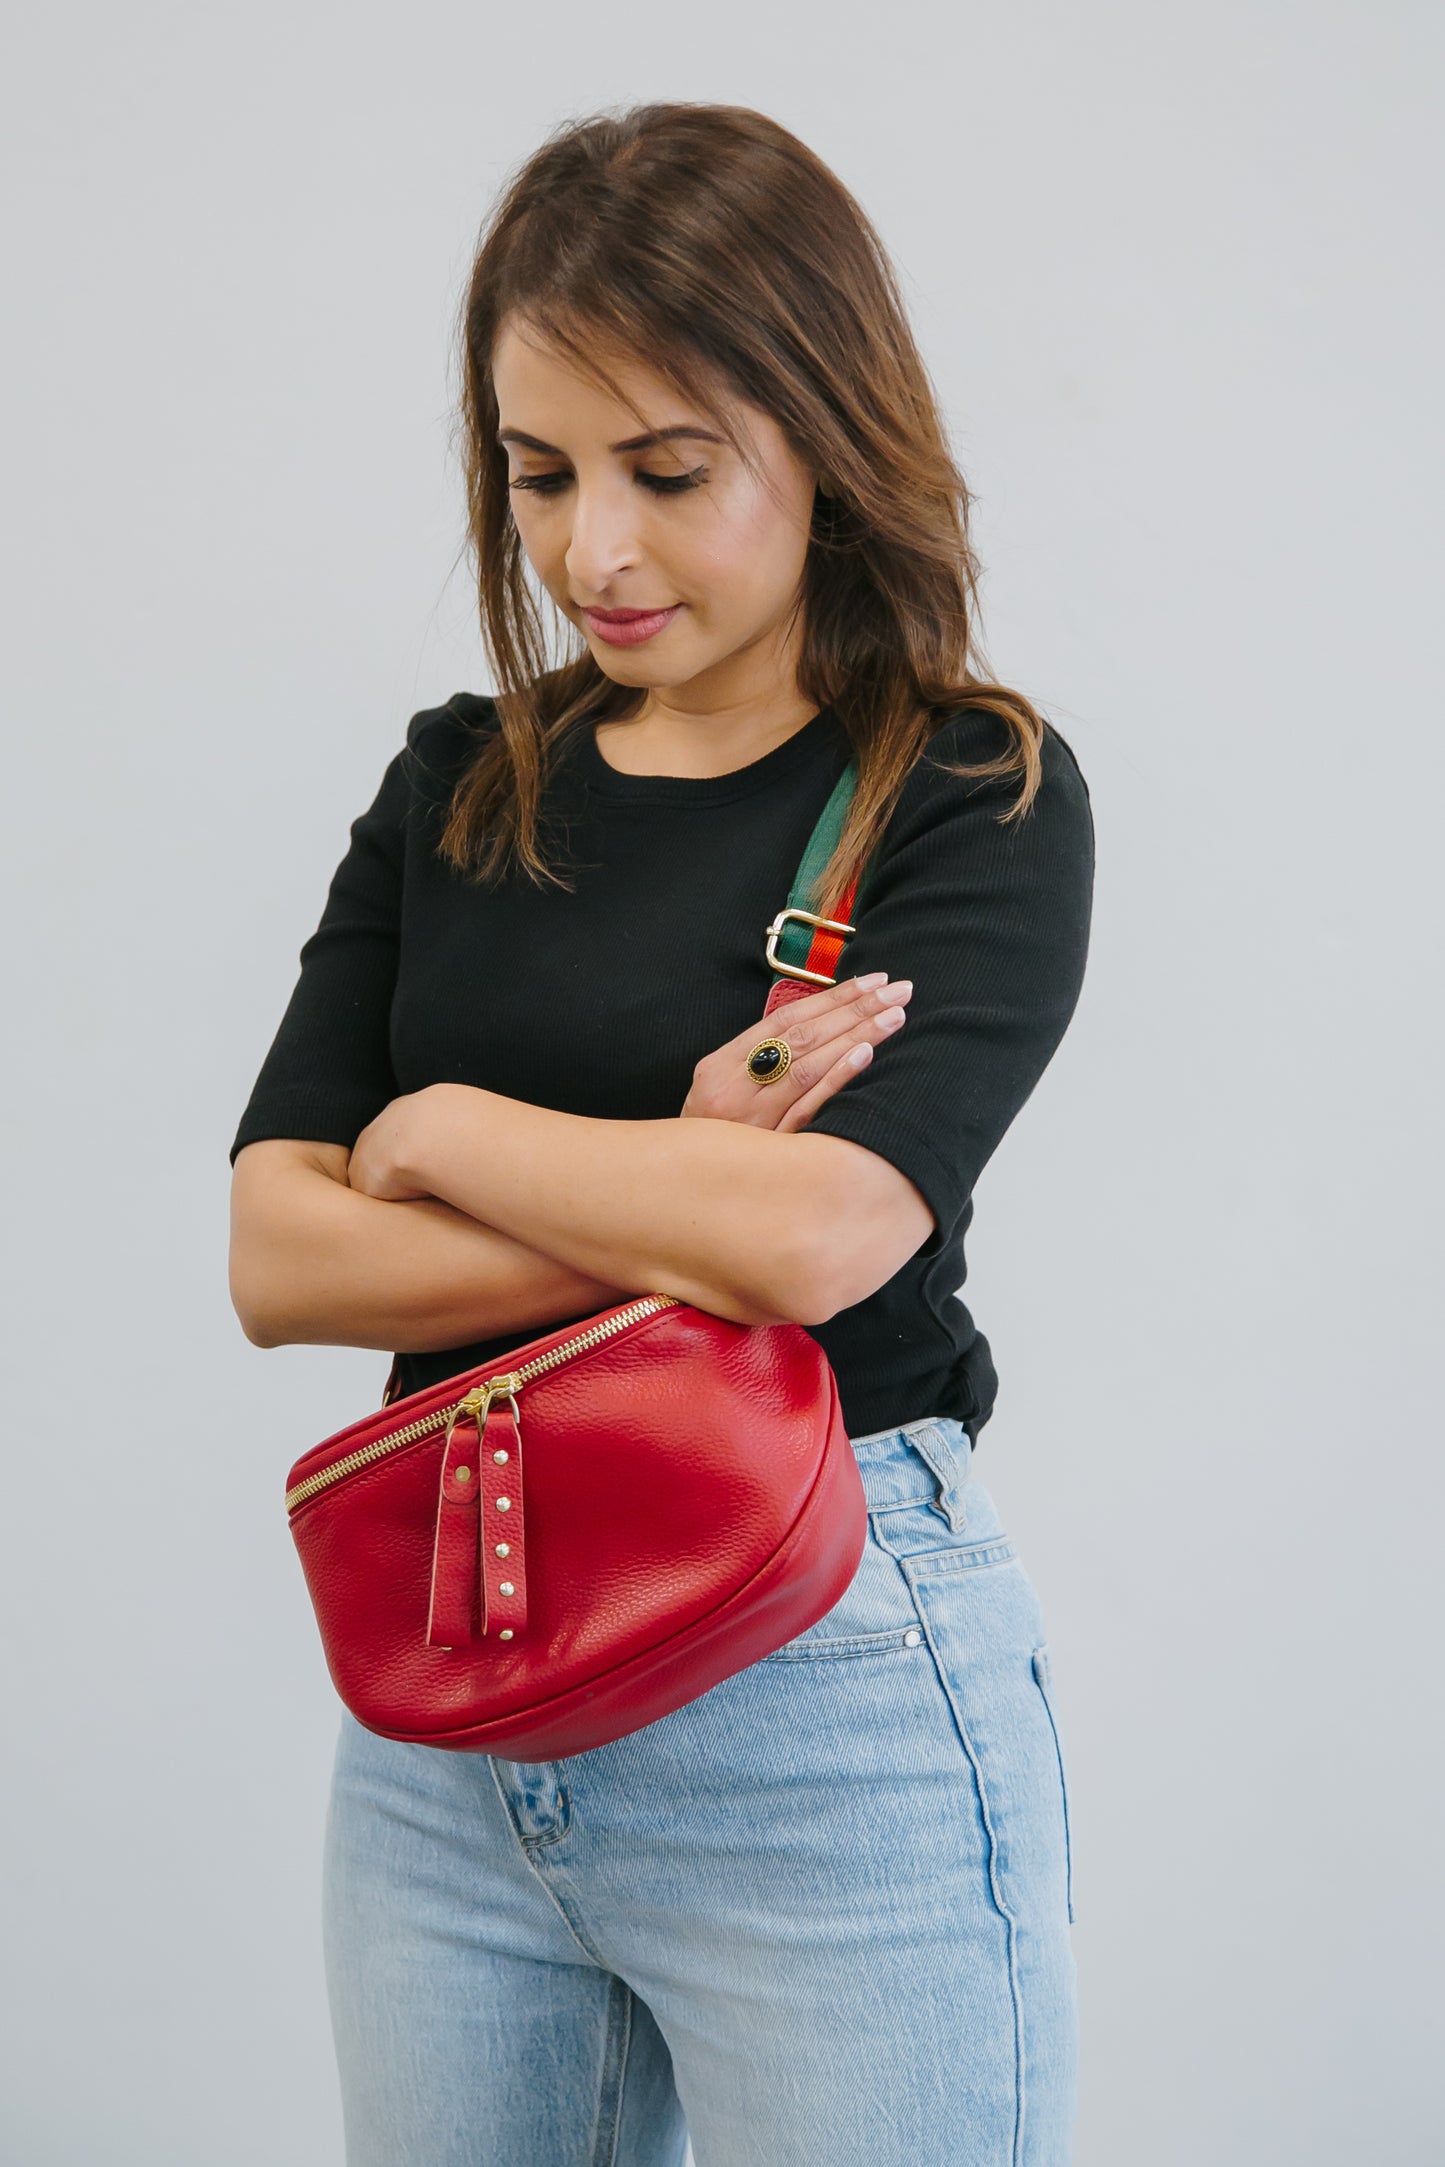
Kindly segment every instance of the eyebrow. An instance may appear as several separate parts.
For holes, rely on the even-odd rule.
[[[677,424],[613,443],[607,448],[614,453],[645,449],[664,442],[682,438],[715,443],[726,443],[727,439],[716,433],[690,424]],[[499,443],[512,442],[541,453],[565,456],[559,448],[515,428],[501,428],[496,436]]]

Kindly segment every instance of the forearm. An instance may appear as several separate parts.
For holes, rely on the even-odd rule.
[[[436,1197],[608,1284],[668,1293],[738,1322],[818,1321],[830,1311],[819,1307],[821,1185],[828,1177],[827,1140],[702,1117],[630,1121],[570,1115],[466,1086],[434,1086],[406,1104],[398,1148],[410,1180]]]
[[[426,1352],[512,1333],[520,1340],[549,1325],[624,1301],[643,1288],[606,1283],[469,1216],[449,1203],[429,1198],[385,1202],[349,1188],[340,1155],[341,1178],[312,1164],[278,1161],[251,1169],[232,1189],[231,1296],[248,1336],[259,1346],[306,1343]]]

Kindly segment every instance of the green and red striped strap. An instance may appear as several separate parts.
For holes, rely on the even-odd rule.
[[[785,906],[767,928],[765,955],[771,969],[780,974],[769,992],[765,1013],[818,989],[820,984],[835,981],[862,875],[856,873],[839,898],[830,917],[848,927],[846,932],[808,922],[810,917],[822,915],[812,910],[810,899],[841,835],[858,777],[857,761],[850,758],[828,799],[808,841]],[[820,974],[816,980],[792,975],[795,971]]]

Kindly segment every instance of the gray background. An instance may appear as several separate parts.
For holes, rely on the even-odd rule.
[[[1084,2052],[1082,2167],[1423,2162],[1439,2155],[1438,2042],[1438,1368],[1425,1355],[1439,1293],[1439,1015],[1429,876],[1438,845],[1439,313],[1431,282],[1440,25],[1421,6],[1076,4],[595,10],[261,3],[17,8],[5,74],[7,558],[8,1173],[5,1877],[4,2156],[28,2167],[328,2167],[342,2156],[318,1945],[318,1849],[336,1712],[280,1504],[290,1460],[378,1397],[384,1354],[247,1345],[226,1297],[227,1147],[338,859],[414,709],[487,681],[472,628],[450,428],[450,322],[475,233],[501,175],[560,117],[653,95],[747,102],[791,125],[855,188],[894,252],[978,507],[990,659],[1071,737],[1092,785],[1100,848],[1090,980],[1066,1045],[981,1183],[968,1289],[1004,1379],[977,1464],[1017,1536],[1048,1613],[1073,1791]]]

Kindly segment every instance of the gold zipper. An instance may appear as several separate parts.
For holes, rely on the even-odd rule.
[[[577,1354],[600,1344],[635,1321],[679,1303],[680,1298],[652,1294],[626,1306],[603,1324],[563,1342],[512,1371],[487,1378],[454,1403],[439,1408],[359,1448],[293,1486],[285,1495],[287,1514],[340,1479],[439,1428],[450,1430],[463,1415],[478,1416],[485,1401],[515,1393],[529,1382]]]

